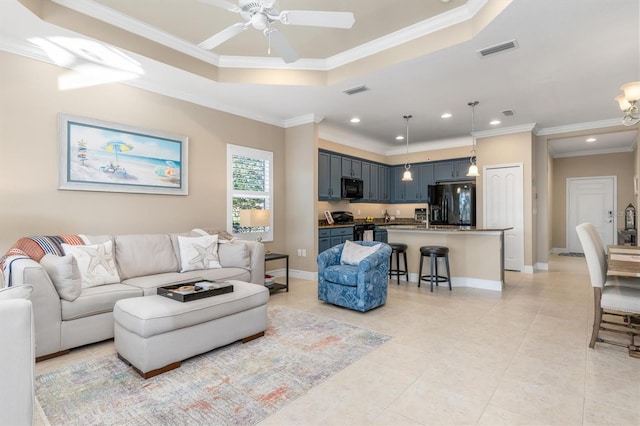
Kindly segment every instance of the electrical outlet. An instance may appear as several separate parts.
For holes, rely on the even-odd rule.
[[[400,209],[396,210],[396,216],[399,217],[400,215],[400,210],[398,210]]]
[[[359,208],[357,211],[357,212],[358,217],[361,213],[361,211]]]
[[[385,210],[383,208],[381,211],[381,215],[384,215]]]
[[[297,251],[297,255],[300,256],[302,256],[302,249],[298,249]]]
[[[302,250],[302,256],[305,257],[306,257],[307,253],[306,255],[306,249],[302,249],[301,252]]]

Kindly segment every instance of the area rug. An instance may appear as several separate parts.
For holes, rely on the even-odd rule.
[[[56,425],[252,425],[264,419],[298,397],[390,339],[389,336],[285,307],[270,307],[268,311],[268,327],[265,336],[245,344],[236,343],[184,361],[181,367],[147,380],[143,379],[114,354],[64,367],[36,377],[36,397],[49,423]]]

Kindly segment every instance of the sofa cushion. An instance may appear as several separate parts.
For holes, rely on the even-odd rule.
[[[333,265],[325,268],[322,273],[325,280],[334,283],[340,284],[340,285],[356,287],[358,279],[358,272],[359,268],[357,266],[349,265]]]
[[[179,267],[171,241],[169,234],[137,234],[135,235],[126,235],[116,236],[115,241],[116,262],[119,269],[121,279],[124,280],[128,278],[178,271]]]
[[[202,234],[198,232],[194,231],[188,231],[181,233],[171,233],[169,234],[178,265],[178,270],[182,269],[181,268],[180,259],[180,249],[178,241],[178,236],[189,237],[195,237],[202,236]]]
[[[121,299],[142,296],[143,294],[141,289],[135,287],[122,284],[112,284],[88,288],[84,288],[79,297],[72,302],[61,299],[62,320],[72,320],[108,312],[112,311],[116,302]]]
[[[245,282],[233,281],[234,292],[183,303],[160,296],[150,296],[142,298],[123,300],[117,303],[114,310],[114,319],[119,325],[141,337],[148,337],[206,322],[251,309],[255,307],[265,305],[269,298],[269,292],[265,287]]]
[[[62,246],[66,254],[71,254],[76,258],[82,279],[82,288],[87,288],[107,284],[120,283],[120,278],[114,261],[113,250],[113,241],[110,240],[103,243],[88,245],[71,245],[63,243]]]
[[[178,241],[180,249],[181,268],[180,272],[217,268],[221,268],[218,253],[218,235],[212,236],[188,237],[179,236]]]
[[[250,252],[248,246],[245,242],[234,241],[232,242],[219,243],[218,248],[219,260],[222,268],[231,267],[237,267],[249,269],[250,267]]]
[[[251,277],[250,272],[245,268],[231,268],[212,269],[192,271],[181,273],[168,273],[131,278],[123,281],[122,283],[140,288],[143,292],[145,296],[157,294],[158,287],[184,283],[199,280],[225,281],[232,280],[249,281]]]
[[[79,296],[81,291],[82,279],[76,258],[72,255],[58,256],[51,254],[46,254],[39,262],[44,268],[54,285],[61,299],[72,301]]]
[[[358,265],[360,261],[377,251],[382,245],[378,244],[371,246],[366,246],[351,242],[352,241],[347,240],[344,244],[344,246],[341,254],[340,263],[344,265]]]

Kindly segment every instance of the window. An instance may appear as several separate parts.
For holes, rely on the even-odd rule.
[[[263,241],[273,241],[273,222],[271,213],[268,226],[249,226],[242,227],[240,223],[240,211],[253,209],[262,210],[272,210],[273,166],[273,152],[266,151],[228,144],[227,149],[227,177],[228,187],[227,194],[228,218],[227,228],[236,236],[246,239],[262,238]]]

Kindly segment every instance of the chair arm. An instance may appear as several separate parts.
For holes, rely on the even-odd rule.
[[[319,271],[329,266],[336,265],[340,264],[340,260],[344,244],[339,244],[326,250],[319,254],[317,258],[318,270]]]
[[[242,241],[246,243],[250,253],[250,261],[251,275],[250,282],[255,284],[264,285],[265,267],[265,251],[264,244],[260,242],[254,241]]]
[[[385,243],[381,243],[382,245],[378,250],[373,253],[362,260],[360,262],[358,266],[359,267],[359,271],[364,272],[374,269],[379,265],[384,262],[388,263],[392,250],[390,246]]]

